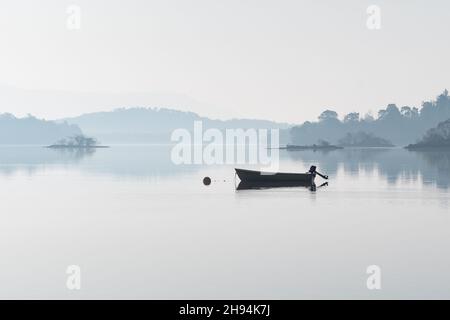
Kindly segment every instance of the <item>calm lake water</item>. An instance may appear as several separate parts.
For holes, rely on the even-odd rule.
[[[116,146],[87,153],[52,150],[39,147],[4,147],[0,149],[0,191],[3,196],[0,205],[0,298],[42,298],[77,299],[81,298],[218,299],[387,298],[450,298],[450,152],[412,152],[401,149],[354,149],[319,152],[306,151],[294,152],[281,151],[281,170],[303,172],[313,164],[330,177],[329,185],[312,192],[306,188],[290,188],[236,191],[233,166],[198,166],[174,165],[170,159],[170,146]],[[81,291],[71,291],[66,288],[66,267],[78,264],[81,268]],[[378,291],[368,290],[366,268],[371,265],[380,265],[382,289]],[[210,176],[214,182],[207,187],[201,183],[204,176]]]

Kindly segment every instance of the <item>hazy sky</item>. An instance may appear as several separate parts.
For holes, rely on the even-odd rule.
[[[421,101],[432,98],[450,85],[450,2],[446,0],[404,0],[376,1],[354,0],[341,1],[259,0],[67,0],[0,0],[0,86],[6,85],[21,89],[51,92],[132,93],[182,96],[199,102],[175,107],[214,117],[252,117],[294,122],[315,119],[324,108],[332,108],[342,114],[352,111],[375,111],[389,103],[420,105]],[[75,105],[58,101],[18,103],[12,98],[0,104],[0,112],[11,112],[18,115],[29,113],[42,117],[53,118],[122,106],[105,103]],[[81,9],[81,30],[68,30],[66,7],[76,3]],[[366,25],[368,5],[378,5],[381,10],[381,30],[369,30]],[[138,103],[143,106],[152,106],[146,95],[139,95]],[[171,107],[172,102],[169,98],[166,106]]]

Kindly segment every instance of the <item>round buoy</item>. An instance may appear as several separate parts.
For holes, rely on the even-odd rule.
[[[203,184],[206,186],[210,185],[211,183],[211,178],[209,177],[205,177],[203,180]]]

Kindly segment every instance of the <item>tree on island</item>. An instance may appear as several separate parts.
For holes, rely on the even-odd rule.
[[[344,118],[343,122],[345,123],[358,122],[360,117],[360,114],[356,112],[352,112],[348,114],[347,114]]]
[[[410,149],[419,148],[427,148],[446,147],[450,147],[450,119],[446,120],[446,121],[439,123],[437,127],[428,130],[423,137],[418,143],[409,145],[406,147]]]
[[[89,137],[82,135],[76,135],[71,137],[62,139],[58,141],[53,145],[50,147],[56,147],[75,148],[91,148],[96,147],[98,143],[96,139],[91,137]]]
[[[381,138],[376,136],[372,133],[362,132],[364,131],[360,131],[355,133],[348,133],[342,138],[338,141],[338,145],[346,147],[393,147],[392,143],[386,139]]]
[[[321,121],[339,121],[337,112],[330,110],[326,110],[320,114],[318,118],[320,122]]]
[[[327,141],[322,139],[319,139],[317,145],[321,147],[329,147],[331,145],[330,142]]]

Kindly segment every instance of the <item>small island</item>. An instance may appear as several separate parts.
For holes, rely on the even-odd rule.
[[[425,134],[421,140],[415,144],[410,144],[404,148],[411,150],[436,149],[450,149],[450,119],[445,121],[438,124],[436,128],[429,129]]]
[[[284,147],[279,148],[284,149],[289,151],[308,150],[330,150],[343,149],[343,147],[330,144],[328,141],[323,140],[319,140],[317,144],[309,145],[291,145],[289,144]]]
[[[338,141],[338,145],[345,147],[373,148],[384,148],[395,147],[389,140],[376,136],[372,133],[360,131],[358,132],[348,133],[342,138]]]
[[[105,148],[109,148],[109,146],[107,146],[99,145],[96,139],[91,137],[87,137],[83,135],[78,135],[60,140],[53,144],[45,147],[47,148],[60,149],[84,149]]]

